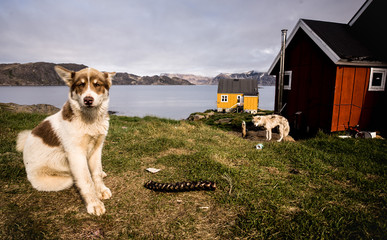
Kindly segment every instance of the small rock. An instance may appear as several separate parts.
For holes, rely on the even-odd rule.
[[[230,124],[233,119],[231,118],[222,118],[224,119],[220,119],[214,122],[217,124]]]
[[[300,171],[296,169],[291,169],[289,172],[289,173],[294,174],[300,174]]]
[[[214,115],[215,114],[212,110],[211,112],[205,113],[205,117],[208,118]]]
[[[197,114],[193,116],[193,120],[196,121],[198,121],[205,118],[205,117],[206,116]]]

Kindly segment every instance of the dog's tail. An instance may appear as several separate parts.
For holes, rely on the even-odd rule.
[[[18,135],[16,143],[16,150],[20,152],[23,152],[25,143],[27,139],[31,132],[31,130],[27,130],[20,132]]]

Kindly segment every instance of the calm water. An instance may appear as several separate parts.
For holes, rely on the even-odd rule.
[[[109,110],[117,112],[118,115],[135,116],[142,117],[148,115],[173,119],[184,119],[194,112],[202,112],[208,109],[216,109],[216,102],[217,86],[210,85],[198,86],[154,86],[146,85],[136,86],[130,85],[118,86],[112,86],[110,93],[110,105]],[[67,86],[53,86],[15,87],[0,87],[0,102],[6,103],[11,102],[19,104],[37,104],[41,103],[50,104],[55,106],[61,108],[67,98],[68,90]],[[275,86],[266,86],[259,89],[260,97],[259,109],[273,110],[274,106]]]

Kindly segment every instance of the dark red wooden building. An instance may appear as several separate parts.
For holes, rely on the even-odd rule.
[[[286,43],[285,58],[285,76],[282,103],[284,107],[281,114],[288,118],[293,130],[315,132],[320,129],[328,132],[341,131],[347,127],[359,124],[361,129],[386,132],[387,118],[387,100],[386,87],[387,65],[387,36],[386,32],[387,26],[387,0],[367,0],[361,8],[347,24],[301,19],[289,35]],[[269,74],[279,76],[280,55],[278,55],[269,70]]]

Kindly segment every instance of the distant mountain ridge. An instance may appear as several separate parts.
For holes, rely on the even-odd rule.
[[[275,77],[270,75],[269,76],[267,72],[257,72],[253,70],[254,71],[250,71],[243,73],[222,73],[216,76],[213,80],[214,84],[218,84],[220,78],[221,79],[258,79],[258,85],[261,86],[270,86],[275,85],[276,79]]]
[[[190,74],[172,74],[164,73],[160,76],[176,77],[187,80],[193,84],[198,85],[217,85],[220,79],[258,79],[258,84],[261,86],[271,86],[275,85],[276,80],[274,76],[271,76],[266,73],[268,72],[258,72],[253,70],[251,71],[240,73],[221,73],[219,74],[215,77],[207,77]]]
[[[264,72],[248,71],[250,72],[238,73],[222,73],[213,78],[211,77],[201,76],[190,74],[175,74],[163,73],[159,75],[149,76],[139,76],[124,72],[118,72],[114,78],[113,85],[217,85],[220,79],[224,78],[227,79],[258,79],[258,84],[261,86],[266,86],[275,85],[275,77],[271,76]],[[87,65],[70,63],[61,63],[59,64],[43,62],[36,62],[23,64],[18,63],[6,64],[0,64],[0,86],[46,86],[65,85],[56,73],[54,69],[55,65],[59,65],[71,70],[76,71],[87,67]]]
[[[156,75],[152,76],[138,76],[133,74],[125,73],[116,73],[113,83],[115,85],[195,85],[187,81],[187,80],[175,77],[161,76]]]
[[[54,69],[57,64],[70,70],[77,71],[87,67],[86,65],[69,63],[63,64],[64,63],[59,64],[43,62],[36,62],[34,63],[30,63],[22,64],[18,63],[6,64],[0,64],[0,86],[45,86],[66,85],[58,76]],[[189,81],[175,77],[171,78],[166,76],[145,76],[141,77],[136,75],[125,73],[117,73],[113,81],[113,85],[193,85]]]
[[[182,79],[184,79],[196,85],[214,85],[214,83],[212,82],[214,78],[213,77],[209,77],[197,75],[191,74],[175,74],[167,73],[163,73],[159,75],[162,76],[166,76],[172,78],[176,77]]]

